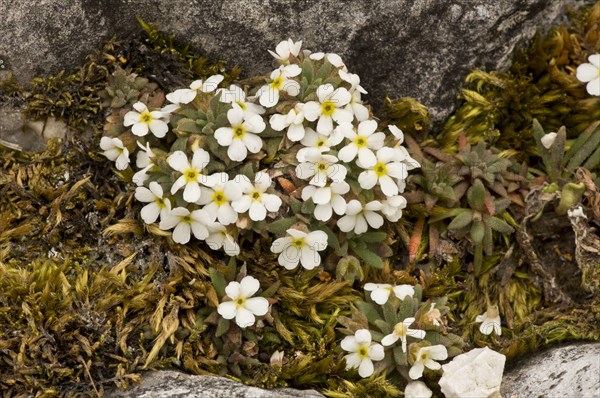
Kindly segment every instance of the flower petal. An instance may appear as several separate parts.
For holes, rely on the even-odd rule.
[[[351,352],[355,352],[359,349],[359,345],[355,336],[346,336],[341,342],[341,348],[346,351]]]
[[[255,317],[253,313],[248,310],[244,308],[238,308],[235,320],[236,323],[239,327],[244,328],[251,326],[255,323]]]
[[[236,316],[237,312],[237,307],[234,301],[228,301],[226,302],[220,303],[217,309],[217,312],[225,319],[232,319]]]
[[[247,299],[244,304],[244,308],[245,308],[254,314],[254,315],[261,316],[265,315],[268,311],[269,307],[269,303],[267,299],[262,297],[252,297],[254,298]]]
[[[383,359],[385,355],[383,346],[379,344],[374,344],[369,347],[369,356],[372,360],[379,361]]]
[[[240,282],[240,295],[243,297],[249,297],[253,295],[260,289],[260,283],[257,279],[252,276],[248,275],[243,278]]]
[[[366,378],[372,375],[374,371],[374,367],[373,363],[370,358],[366,358],[361,361],[361,362],[359,366],[358,372],[361,377]]]

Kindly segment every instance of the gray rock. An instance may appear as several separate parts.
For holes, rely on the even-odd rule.
[[[276,389],[271,391],[245,385],[226,378],[213,376],[193,376],[174,371],[155,371],[143,375],[141,384],[129,389],[110,392],[105,395],[106,398],[301,398],[324,398],[322,395],[313,390]]]
[[[525,358],[506,372],[502,384],[501,392],[504,398],[526,398],[549,397],[572,398],[600,398],[600,343],[572,344],[552,348]]]
[[[43,122],[33,122],[24,120],[21,115],[20,109],[16,109],[8,106],[0,106],[0,145],[14,150],[32,152],[43,150],[46,146],[46,142],[42,136]]]
[[[509,64],[514,47],[532,36],[537,26],[548,26],[562,13],[565,6],[582,0],[457,0],[449,1],[427,0],[365,0],[345,1],[273,0],[257,2],[225,0],[216,2],[211,0],[118,0],[103,2],[91,0],[47,0],[39,2],[0,0],[0,58],[3,62],[0,67],[11,67],[20,81],[27,81],[34,75],[53,73],[80,64],[85,55],[110,36],[128,31],[136,25],[135,16],[156,23],[163,31],[171,32],[197,50],[241,66],[249,74],[266,72],[273,64],[267,49],[273,49],[280,40],[290,38],[304,41],[305,47],[313,51],[336,52],[343,56],[350,70],[361,76],[371,103],[380,103],[384,96],[396,97],[407,96],[415,97],[429,107],[435,120],[443,120],[453,107],[457,90],[468,71],[477,68],[495,69],[505,67]]]

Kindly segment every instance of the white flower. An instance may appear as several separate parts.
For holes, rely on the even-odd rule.
[[[402,216],[403,212],[401,211],[406,207],[407,203],[406,199],[402,195],[397,195],[386,198],[388,199],[382,201],[383,207],[381,211],[386,217],[389,221],[394,222],[398,221]]]
[[[406,387],[404,393],[404,398],[432,398],[433,393],[427,386],[424,382],[420,381],[411,381]]]
[[[369,226],[375,229],[380,228],[384,222],[383,217],[375,212],[382,210],[383,206],[380,202],[375,200],[368,203],[363,207],[361,203],[358,200],[354,199],[347,204],[346,211],[346,215],[338,220],[337,225],[342,232],[348,232],[353,230],[355,234],[361,234],[367,231]]]
[[[364,378],[371,376],[374,372],[374,368],[373,361],[379,361],[385,358],[384,349],[382,345],[372,342],[372,339],[370,331],[366,329],[358,329],[354,336],[346,336],[341,342],[341,347],[346,351],[350,352],[350,354],[344,356],[346,363],[346,369],[358,368],[359,375]]]
[[[403,159],[397,159],[397,153],[394,149],[387,147],[377,150],[377,160],[374,165],[367,167],[361,164],[360,160],[356,163],[361,167],[368,169],[360,173],[358,180],[361,188],[369,190],[373,188],[376,184],[379,184],[383,193],[388,197],[398,195],[399,191],[398,184],[392,179],[405,180],[408,174],[406,165],[399,161]]]
[[[410,329],[409,327],[415,322],[415,318],[407,318],[402,321],[396,324],[392,333],[384,337],[381,341],[383,346],[389,346],[395,343],[400,339],[402,343],[402,351],[406,353],[407,345],[407,336],[409,336],[418,339],[423,339],[427,333],[425,331],[416,329]]]
[[[130,111],[125,114],[124,119],[124,126],[131,126],[132,133],[137,136],[146,136],[150,130],[156,138],[164,138],[168,130],[168,126],[165,120],[160,120],[168,118],[169,114],[159,111],[149,111],[146,105],[141,102],[137,102],[133,106],[136,111]]]
[[[445,360],[448,356],[446,347],[442,345],[435,345],[433,346],[421,347],[418,352],[414,363],[408,372],[411,379],[415,380],[421,377],[425,367],[426,367],[432,370],[437,370],[441,368],[440,364],[433,360]]]
[[[490,305],[485,313],[476,317],[476,323],[481,323],[479,330],[482,334],[489,335],[494,331],[499,337],[501,334],[501,321],[497,305]]]
[[[213,223],[208,226],[209,232],[209,236],[205,240],[208,246],[213,250],[217,250],[222,248],[227,255],[232,256],[237,256],[240,252],[240,248],[238,244],[231,235],[228,234],[226,227],[218,223]]]
[[[321,187],[317,187],[313,185],[305,186],[302,191],[302,200],[306,201],[311,198],[315,204],[314,214],[316,219],[322,221],[327,221],[331,218],[333,210],[337,215],[343,215],[346,210],[346,200],[341,196],[349,192],[351,186],[343,181],[331,183],[329,186]]]
[[[239,282],[231,281],[225,289],[226,295],[232,300],[222,302],[218,307],[217,312],[225,319],[231,319],[235,318],[235,322],[239,327],[244,328],[251,326],[255,323],[255,316],[263,316],[268,312],[269,306],[268,300],[263,297],[251,297],[260,289],[260,284],[258,280],[251,276],[246,276]]]
[[[141,150],[137,152],[136,159],[136,167],[141,169],[133,175],[132,180],[137,186],[142,186],[148,177],[147,172],[155,165],[151,162],[154,155],[149,143],[146,143],[146,146],[142,145],[138,140],[137,145]]]
[[[297,57],[300,51],[302,45],[302,41],[295,42],[290,39],[280,42],[276,47],[275,52],[268,50],[271,55],[277,60],[283,64],[288,64],[290,55]]]
[[[434,326],[440,326],[442,321],[441,316],[441,312],[436,307],[435,309],[436,303],[431,303],[431,307],[425,315],[425,318]]]
[[[198,80],[192,82],[189,89],[179,89],[166,95],[166,99],[174,104],[187,104],[194,100],[199,90],[205,93],[209,93],[215,91],[224,78],[222,75],[217,74],[209,77],[206,81]]]
[[[352,141],[338,152],[338,157],[341,161],[350,162],[358,156],[361,167],[373,167],[377,162],[377,158],[372,150],[378,150],[382,148],[384,144],[385,134],[381,132],[374,133],[377,128],[377,122],[373,120],[367,120],[359,123],[356,131],[350,123],[346,123],[340,124],[339,128],[346,138]]]
[[[275,114],[271,116],[269,122],[273,130],[277,131],[281,131],[287,127],[287,137],[292,141],[296,142],[302,140],[305,135],[305,128],[303,124],[304,120],[304,115],[302,111],[303,103],[299,103],[286,114]]]
[[[249,118],[256,114],[261,115],[266,111],[262,106],[246,101],[246,95],[244,91],[241,87],[235,85],[231,85],[228,89],[221,89],[220,92],[221,94],[220,101],[226,103],[232,103],[233,108],[237,108],[241,109],[244,113],[244,118]]]
[[[313,53],[309,55],[309,58],[313,60],[321,60],[325,58],[328,62],[337,68],[342,68],[340,69],[346,70],[346,67],[342,59],[338,54],[332,53],[327,53],[319,52],[317,53]]]
[[[167,198],[163,198],[163,188],[156,182],[154,181],[149,184],[149,189],[144,187],[136,187],[135,198],[139,201],[148,204],[143,207],[141,211],[141,217],[146,224],[153,224],[158,218],[160,214],[162,220],[164,219],[169,215],[171,208],[170,200]]]
[[[551,132],[546,134],[540,139],[541,143],[546,149],[550,149],[555,141],[557,137],[557,133],[555,132]]]
[[[576,73],[577,79],[587,84],[586,88],[588,93],[595,96],[600,96],[600,54],[595,54],[588,57],[588,61],[591,63],[584,63],[578,66]]]
[[[401,129],[393,125],[389,125],[388,127],[392,134],[396,137],[397,141],[393,149],[397,152],[396,157],[397,159],[401,159],[401,162],[406,165],[408,171],[415,169],[420,167],[420,164],[414,159],[410,155],[406,149],[401,145],[404,140],[404,135]]]
[[[117,138],[102,137],[100,141],[100,146],[104,151],[103,153],[105,157],[112,161],[115,161],[117,170],[124,170],[128,167],[129,161],[129,151],[124,145],[121,139]]]
[[[339,69],[338,73],[341,79],[349,83],[350,83],[351,87],[349,91],[351,92],[358,91],[363,94],[367,94],[367,91],[361,86],[360,85],[360,78],[357,74],[353,74],[346,71]]]
[[[262,149],[263,143],[261,138],[257,135],[264,130],[266,126],[261,116],[255,114],[248,118],[244,118],[244,110],[234,108],[227,111],[227,116],[230,123],[231,127],[223,127],[219,128],[215,131],[214,136],[220,146],[228,146],[227,154],[230,159],[234,161],[243,161],[247,156],[248,151],[252,153],[257,153]]]
[[[300,162],[305,162],[307,153],[315,151],[315,150],[319,153],[327,152],[333,147],[337,146],[344,138],[343,134],[339,130],[339,128],[334,129],[334,132],[328,136],[316,133],[312,128],[306,126],[304,138],[300,142],[304,147],[299,150],[297,154],[297,160]]]
[[[226,225],[234,223],[239,216],[232,206],[230,202],[238,200],[242,197],[242,191],[237,181],[233,180],[229,181],[229,177],[227,173],[223,172],[219,172],[206,177],[202,180],[205,186],[200,187],[201,193],[199,198],[196,203],[200,205],[204,205],[203,209],[209,214],[211,221],[218,219],[219,223]]]
[[[175,194],[179,189],[185,186],[183,197],[186,202],[193,203],[197,201],[200,197],[201,192],[199,182],[203,176],[201,172],[207,165],[210,159],[208,152],[200,148],[194,150],[191,164],[183,151],[177,151],[170,155],[167,159],[169,166],[182,174],[171,187],[171,194]]]
[[[182,207],[178,207],[170,211],[168,216],[162,218],[159,227],[162,230],[168,230],[175,227],[172,236],[173,240],[177,243],[184,244],[188,243],[190,239],[190,232],[199,240],[203,240],[207,238],[209,234],[207,226],[212,222],[207,212],[201,209],[190,212],[187,208]]]
[[[358,122],[367,120],[369,117],[369,111],[367,107],[362,103],[361,96],[361,91],[356,90],[351,93],[352,97],[349,103],[346,107],[346,111],[347,110],[354,114],[354,115]]]
[[[306,180],[310,179],[309,184],[321,187],[324,187],[330,178],[333,182],[342,182],[346,179],[347,170],[343,165],[336,163],[339,161],[335,156],[323,154],[317,151],[309,151],[304,156],[305,161],[301,163],[296,167],[295,172],[298,178]]]
[[[280,91],[285,91],[290,96],[297,96],[300,91],[300,84],[296,81],[289,78],[297,76],[301,73],[301,68],[295,64],[290,65],[282,66],[271,73],[269,83],[263,86],[257,91],[256,95],[259,99],[260,104],[268,108],[276,105],[279,101]]]
[[[321,258],[318,252],[326,249],[328,237],[325,232],[319,230],[306,233],[296,229],[288,229],[286,237],[276,239],[271,246],[272,253],[280,253],[278,260],[279,264],[289,270],[297,268],[299,261],[305,269],[310,270],[318,266],[321,262]]]
[[[317,132],[321,134],[328,135],[332,132],[334,128],[333,121],[340,123],[344,122],[348,123],[352,122],[354,116],[351,112],[343,108],[351,101],[351,95],[348,90],[342,87],[336,89],[330,84],[326,84],[318,87],[316,93],[319,101],[310,101],[304,104],[303,110],[306,119],[310,121],[314,121],[318,119],[317,128]]]
[[[267,189],[271,187],[271,178],[267,173],[259,172],[255,176],[255,182],[253,185],[245,175],[238,175],[239,185],[242,192],[242,196],[232,203],[232,207],[239,213],[243,213],[249,211],[250,218],[254,221],[260,221],[266,218],[267,212],[277,212],[282,204],[282,200],[277,195],[266,193]]]
[[[391,293],[393,292],[398,299],[403,300],[407,297],[412,297],[414,294],[414,287],[410,285],[403,285],[393,286],[389,284],[384,284],[366,283],[363,288],[367,291],[372,291],[370,296],[372,300],[381,305],[385,304],[388,300]]]

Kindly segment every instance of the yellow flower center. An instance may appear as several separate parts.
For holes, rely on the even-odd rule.
[[[291,245],[296,248],[300,249],[304,247],[305,246],[305,242],[304,238],[294,238],[292,241]]]
[[[166,206],[165,202],[163,198],[159,198],[157,197],[156,196],[155,201],[158,205],[159,207],[163,208],[167,207]]]
[[[247,108],[245,104],[241,101],[236,101],[236,105],[237,104],[239,105],[241,109],[245,111]]]
[[[427,351],[423,350],[422,352],[421,350],[420,361],[425,362],[429,357],[429,351]]]
[[[326,140],[324,139],[319,139],[316,144],[316,147],[319,148],[325,146]]]
[[[262,195],[260,191],[256,190],[252,192],[251,197],[252,199],[257,201],[260,200]]]
[[[235,301],[236,305],[238,308],[243,307],[243,306],[245,302],[245,298],[241,297],[240,297],[236,300]]]
[[[153,120],[153,117],[149,111],[146,111],[140,114],[140,118],[141,122],[148,124]]]
[[[404,323],[400,322],[401,323],[396,324],[394,328],[394,334],[396,334],[398,336],[405,336],[407,333],[407,327]]]
[[[213,201],[218,205],[222,205],[226,203],[226,199],[225,195],[223,191],[215,191],[213,195]]]
[[[320,162],[322,163],[317,163],[317,170],[321,172],[327,171],[328,165],[327,163]]]
[[[334,112],[336,108],[334,102],[330,101],[324,101],[321,106],[322,110],[322,114],[326,116],[331,116]]]
[[[368,354],[368,347],[363,345],[364,346],[359,346],[357,353],[360,359],[365,359],[369,357]]]
[[[276,77],[270,84],[270,86],[274,89],[279,90],[282,85],[284,81],[284,79],[280,76],[278,77]]]
[[[199,174],[198,170],[191,168],[189,169],[187,169],[184,173],[185,178],[187,182],[192,182],[197,181]]]
[[[360,148],[367,146],[367,141],[365,137],[359,136],[355,138],[354,142],[357,147]]]
[[[192,223],[192,219],[190,215],[185,215],[187,216],[181,216],[180,221],[181,219],[181,222],[187,223],[191,224]]]
[[[234,138],[241,139],[243,138],[246,132],[246,130],[244,126],[243,125],[240,125],[233,127],[234,134]]]
[[[380,177],[387,175],[387,167],[384,163],[380,162],[378,162],[374,167],[373,169],[377,176]]]

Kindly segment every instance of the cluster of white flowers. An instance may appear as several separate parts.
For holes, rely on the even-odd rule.
[[[327,225],[336,233],[359,235],[384,226],[384,218],[395,223],[401,216],[407,202],[402,196],[408,171],[419,166],[403,146],[403,132],[395,126],[381,128],[362,102],[361,95],[366,93],[357,75],[351,73],[337,54],[313,53],[302,49],[302,43],[287,40],[278,44],[273,55],[279,66],[258,86],[222,86],[225,77],[216,75],[192,82],[189,87],[166,94],[167,104],[157,108],[138,101],[123,117],[124,134],[114,137],[103,137],[100,144],[105,156],[115,162],[117,170],[126,170],[130,165],[130,155],[136,155],[135,172],[131,180],[137,185],[135,198],[142,203],[141,218],[147,224],[157,223],[160,230],[171,230],[174,243],[186,244],[193,238],[205,242],[214,250],[224,250],[230,257],[240,254],[239,240],[245,230],[293,214],[288,199],[275,188],[273,155],[286,154],[287,177],[299,185],[299,197],[305,202],[312,201],[312,213],[298,218],[309,222],[295,224],[288,228],[285,236],[273,240],[270,250],[278,255],[279,265],[291,270],[300,266],[309,270],[321,265],[321,253],[328,247],[328,234],[313,225],[313,220]],[[264,315],[268,308],[264,301],[247,298],[258,290],[258,281],[252,279],[228,286],[227,296],[232,300],[219,305],[219,313],[226,319],[235,319],[240,328],[254,324],[254,316]],[[372,293],[378,302],[391,291],[379,288]],[[413,293],[399,286],[393,292],[398,297]]]
[[[158,223],[160,229],[173,231],[174,242],[185,244],[193,237],[205,241],[214,249],[224,249],[228,255],[239,255],[238,235],[249,223],[239,223],[241,217],[255,221],[266,220],[269,212],[275,219],[283,203],[275,190],[268,169],[254,170],[252,182],[247,174],[231,172],[241,168],[227,167],[228,163],[262,158],[266,143],[260,134],[279,132],[288,139],[282,145],[296,153],[295,177],[306,182],[301,191],[301,200],[314,202],[314,219],[336,225],[341,232],[359,234],[382,227],[385,218],[395,223],[400,217],[407,201],[402,197],[408,170],[420,166],[402,146],[403,134],[396,126],[389,126],[389,134],[378,130],[378,124],[360,98],[364,91],[357,75],[350,73],[340,57],[335,54],[313,53],[301,49],[302,43],[287,40],[278,44],[272,55],[279,64],[263,85],[255,88],[232,85],[228,88],[219,87],[225,78],[219,75],[192,82],[189,88],[179,89],[165,96],[170,103],[158,109],[149,109],[148,105],[138,101],[124,116],[123,125],[129,129],[135,140],[133,145],[125,145],[121,137],[103,137],[100,145],[106,157],[115,162],[117,169],[124,170],[129,166],[131,154],[137,151],[133,181],[137,184],[136,199],[145,204],[141,216],[145,223]],[[271,250],[279,255],[279,263],[288,269],[301,265],[308,270],[320,265],[321,259],[318,253],[327,247],[327,235],[321,231],[301,230],[290,228],[286,237],[274,240]],[[195,123],[213,121],[209,132],[204,128],[197,135],[182,134],[177,122],[191,114],[196,114]],[[185,145],[167,151],[163,159],[170,168],[165,171],[160,159],[168,143],[175,138],[189,138]],[[218,148],[226,150],[225,170],[212,167]],[[350,187],[351,179],[370,194],[365,196]],[[212,107],[214,101],[226,106],[217,115]],[[317,70],[328,72],[316,79]]]

